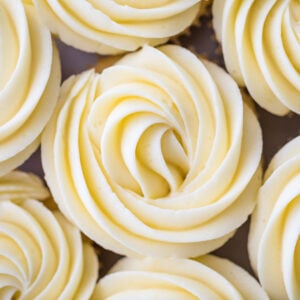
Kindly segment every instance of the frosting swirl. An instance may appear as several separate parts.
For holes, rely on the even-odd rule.
[[[101,279],[97,285],[93,296],[90,300],[103,299],[119,300],[140,299],[169,299],[175,300],[183,299],[187,300],[206,299],[268,299],[266,294],[253,277],[241,268],[228,260],[219,258],[211,255],[208,255],[195,260],[167,258],[163,259],[152,258],[140,259],[132,259],[126,258],[119,261],[105,277]]]
[[[217,36],[222,45],[226,66],[229,71],[239,84],[247,87],[251,95],[257,102],[261,106],[270,112],[279,115],[284,115],[291,110],[300,114],[300,60],[299,56],[300,48],[300,5],[299,0],[271,0],[267,1],[253,0],[249,1],[235,0],[224,1],[216,0],[213,3],[213,22]]]
[[[299,217],[300,213],[300,190],[299,186],[300,172],[300,137],[297,137],[282,148],[274,157],[269,166],[265,175],[265,179],[258,195],[258,203],[252,218],[249,237],[249,252],[252,265],[258,276],[261,283],[272,299],[300,299],[300,237]]]
[[[48,192],[36,176],[20,172],[13,172],[0,178],[0,295],[0,299],[88,299],[93,292],[97,280],[98,266],[96,254],[88,242],[83,242],[80,232],[63,217],[57,210],[51,211],[38,200],[32,200],[32,196],[43,199],[49,196]]]
[[[48,189],[44,186],[40,178],[31,173],[27,173],[20,171],[13,171],[1,177],[0,178],[0,201],[9,199],[15,202],[22,201],[26,199],[35,199],[44,200],[50,196]]]
[[[1,68],[0,79],[0,175],[4,175],[24,162],[34,151],[38,147],[40,134],[50,117],[53,111],[57,101],[60,82],[60,74],[59,61],[57,51],[51,39],[50,33],[46,27],[41,24],[37,18],[37,15],[32,5],[28,3],[23,3],[19,0],[5,0],[0,2],[0,64]]]
[[[73,76],[63,84],[57,109],[43,136],[42,143],[42,159],[47,181],[60,208],[84,233],[101,245],[116,252],[130,256],[169,256],[190,257],[206,253],[222,245],[247,218],[254,208],[256,192],[260,184],[260,162],[262,143],[260,127],[252,110],[243,105],[242,96],[236,84],[222,69],[207,61],[201,60],[184,48],[169,45],[158,48],[145,47],[139,52],[127,55],[113,66],[106,69],[100,75],[91,70],[77,76]]]
[[[126,51],[132,51],[144,45],[156,45],[165,43],[171,37],[183,31],[193,22],[199,11],[201,0],[152,0],[148,1],[128,0],[76,0],[70,1],[64,0],[60,1],[46,0],[33,0],[46,23],[52,32],[58,35],[66,43],[82,50],[90,52],[96,52],[102,54],[114,54]]]

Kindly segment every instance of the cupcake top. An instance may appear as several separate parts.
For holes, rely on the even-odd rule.
[[[56,104],[60,82],[60,71],[58,54],[52,42],[49,30],[38,20],[36,12],[32,4],[18,0],[12,0],[10,1],[1,1],[0,6],[1,21],[0,32],[0,63],[1,67],[0,80],[0,176],[6,174],[24,162],[34,151],[38,147],[40,134],[50,117]]]
[[[128,0],[76,0],[70,1],[64,0],[60,1],[38,0],[33,0],[43,19],[52,32],[57,35],[66,43],[81,50],[103,54],[114,54],[127,51],[133,51],[144,45],[156,45],[164,43],[171,37],[185,30],[193,21],[199,12],[201,0],[152,0],[148,1]]]
[[[273,299],[300,299],[300,267],[299,263],[300,259],[300,228],[299,224],[300,208],[300,188],[299,184],[300,176],[300,137],[297,137],[286,145],[275,155],[268,168],[266,173],[264,182],[258,194],[258,204],[251,220],[249,240],[249,252],[252,266],[256,272],[263,287]]]
[[[0,288],[1,299],[49,299],[89,299],[94,289],[98,274],[98,264],[96,255],[89,242],[84,242],[78,229],[70,223],[56,210],[52,211],[40,201],[50,196],[40,180],[33,175],[15,171],[0,178],[0,263],[1,267]]]
[[[105,277],[100,280],[95,290],[92,300],[101,299],[123,300],[136,299],[178,300],[181,299],[189,300],[202,299],[226,299],[230,300],[245,299],[268,299],[266,294],[253,277],[232,262],[211,255],[207,255],[196,260],[164,258],[166,259],[151,258],[141,259],[133,259],[125,258],[118,262]]]
[[[215,0],[213,4],[213,21],[217,36],[222,45],[226,66],[228,70],[240,85],[246,86],[251,95],[260,106],[272,113],[282,116],[290,111],[300,114],[300,55],[300,4],[298,0],[274,0],[266,1],[254,0],[250,1],[234,0],[227,1]]]
[[[43,136],[42,145],[42,159],[47,181],[60,208],[85,234],[105,248],[130,256],[164,256],[191,257],[206,253],[222,245],[247,218],[254,207],[257,189],[260,184],[260,170],[259,165],[262,147],[261,131],[254,113],[243,103],[241,94],[236,84],[222,69],[207,61],[199,59],[187,50],[178,46],[164,46],[159,48],[145,47],[139,52],[127,55],[112,67],[106,69],[100,74],[95,74],[93,70],[72,77],[63,84],[58,107]]]

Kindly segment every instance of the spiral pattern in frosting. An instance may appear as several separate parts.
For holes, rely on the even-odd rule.
[[[169,45],[158,48],[146,47],[136,53],[128,54],[113,66],[106,69],[100,75],[91,70],[69,79],[63,84],[58,107],[43,136],[42,143],[42,159],[47,181],[56,201],[64,213],[88,236],[106,248],[132,257],[140,255],[190,257],[206,253],[222,245],[247,218],[254,208],[257,190],[260,185],[260,161],[262,144],[260,127],[253,112],[243,103],[241,94],[235,82],[222,69],[211,63],[201,60],[184,48]]]
[[[106,276],[99,281],[95,290],[92,300],[102,299],[119,300],[139,299],[176,300],[183,299],[187,300],[206,299],[229,299],[227,300],[255,299],[259,300],[268,298],[263,290],[252,276],[232,262],[211,255],[207,255],[196,260],[166,258],[162,259],[155,258],[137,259],[127,258],[123,259],[116,264]]]
[[[144,45],[156,45],[165,43],[171,37],[185,30],[193,21],[198,14],[201,0],[149,0],[145,1],[133,0],[76,0],[70,1],[64,0],[60,1],[50,0],[33,0],[47,25],[53,33],[58,34],[62,41],[79,49],[90,52],[96,52],[102,54],[114,54],[126,51],[132,51]]]
[[[0,178],[0,299],[87,299],[93,294],[98,274],[98,266],[96,254],[90,244],[83,241],[79,230],[72,225],[57,211],[50,211],[41,201],[31,199],[35,197],[43,199],[49,196],[48,191],[36,176],[20,172],[12,172]]]
[[[52,41],[49,30],[39,22],[33,5],[23,3],[19,0],[3,0],[0,4],[0,64],[1,68],[0,79],[0,175],[6,174],[24,162],[34,151],[39,145],[41,132],[52,114],[57,101],[60,82],[60,71],[58,53]]]
[[[297,137],[286,145],[275,155],[268,168],[265,177],[264,183],[260,189],[258,196],[258,203],[252,218],[249,237],[249,252],[252,265],[258,276],[261,283],[272,299],[300,299],[300,228],[299,224],[300,208],[300,188],[299,184],[300,176],[300,137]]]
[[[299,0],[270,0],[266,1],[256,0],[247,1],[237,0],[214,0],[213,5],[213,21],[217,36],[222,45],[226,66],[230,73],[240,85],[245,85],[258,104],[270,112],[279,115],[284,115],[290,110],[300,114],[300,4]]]

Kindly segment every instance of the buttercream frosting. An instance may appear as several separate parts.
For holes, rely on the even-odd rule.
[[[214,0],[213,5],[213,22],[217,37],[221,43],[227,69],[240,85],[245,86],[258,104],[270,112],[279,115],[284,115],[291,110],[300,114],[300,4],[298,0],[270,0],[266,1],[256,0],[247,1],[237,0]]]
[[[49,30],[38,20],[36,11],[31,3],[23,3],[19,0],[3,0],[0,4],[0,64],[1,68],[0,79],[0,175],[6,174],[24,162],[35,150],[38,146],[40,141],[40,134],[52,114],[57,101],[60,82],[60,71],[58,53],[52,41]]]
[[[300,189],[299,185],[300,175],[300,137],[297,137],[284,146],[273,158],[266,172],[263,184],[259,191],[257,206],[251,220],[249,239],[249,252],[252,265],[258,276],[262,285],[271,297],[271,298],[280,300],[287,299],[293,300],[300,299],[300,241],[299,237],[300,233],[299,219],[300,213]]]
[[[49,193],[38,178],[31,174],[15,171],[0,178],[0,299],[7,299],[83,299],[89,299],[94,290],[98,274],[98,266],[97,257],[89,242],[84,242],[78,229],[69,223],[58,210],[51,211],[40,200],[49,197]]]
[[[132,51],[144,45],[156,45],[165,43],[171,37],[185,30],[193,21],[199,12],[200,4],[200,0],[152,0],[148,1],[126,0],[76,0],[70,1],[64,0],[60,1],[54,0],[33,0],[43,19],[52,32],[56,34],[66,43],[82,50],[90,52],[96,52],[102,54],[114,54],[126,51]]]
[[[181,47],[168,45],[157,49],[148,46],[136,53],[128,54],[114,65],[97,74],[92,70],[70,78],[63,84],[57,109],[42,138],[42,159],[47,181],[56,201],[63,212],[89,237],[106,248],[130,256],[161,256],[194,257],[219,247],[227,241],[253,210],[260,181],[260,170],[259,165],[262,148],[262,140],[260,128],[253,111],[243,104],[241,93],[232,78],[216,65],[205,60],[200,60],[189,51]]]
[[[254,278],[241,268],[228,260],[219,258],[212,255],[206,255],[196,260],[164,258],[164,259],[153,258],[139,259],[125,258],[118,262],[105,277],[100,280],[91,299],[127,300],[138,299],[176,300],[185,299],[185,300],[208,299],[228,299],[232,300],[243,299],[268,299],[268,297]]]

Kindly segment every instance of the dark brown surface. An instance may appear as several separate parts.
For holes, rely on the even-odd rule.
[[[300,116],[293,114],[286,117],[277,117],[270,114],[262,109],[257,108],[259,118],[263,132],[264,144],[263,156],[265,166],[270,159],[281,146],[299,133]],[[173,39],[172,43],[178,43],[203,56],[223,66],[223,62],[220,48],[213,34],[210,17],[205,15],[191,28],[182,36]],[[95,65],[99,61],[99,56],[91,54],[84,53],[67,46],[60,42],[57,42],[61,57],[63,80],[71,75],[76,74]],[[230,259],[251,272],[247,252],[247,244],[248,222],[240,228],[232,239],[221,248],[214,252],[220,256],[225,257]],[[22,167],[23,170],[34,172],[43,178],[43,172],[40,160],[40,153],[38,150]],[[101,275],[105,274],[108,268],[120,257],[108,251],[101,250],[100,259],[102,264]]]

